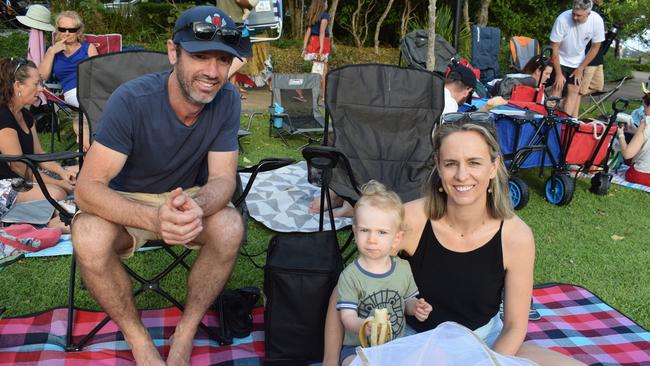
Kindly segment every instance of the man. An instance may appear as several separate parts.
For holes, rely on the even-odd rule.
[[[472,95],[476,86],[477,81],[476,76],[472,70],[462,64],[456,64],[450,71],[446,77],[444,89],[444,97],[445,101],[442,115],[449,113],[458,112],[459,106],[465,103]],[[486,102],[478,111],[487,112],[494,108],[508,103],[501,97],[493,97]]]
[[[601,44],[605,39],[603,19],[596,13],[591,11],[592,7],[592,0],[574,0],[573,10],[568,10],[559,15],[555,22],[551,32],[550,38],[553,55],[553,64],[555,81],[552,92],[553,96],[562,96],[566,88],[566,96],[563,102],[563,108],[566,113],[572,116],[577,116],[580,104],[579,90],[585,69],[597,54]],[[589,40],[593,44],[586,56],[584,50]]]
[[[605,55],[616,36],[616,29],[615,27],[606,32],[605,39],[601,44],[597,54],[585,69],[583,75],[583,79],[580,86],[579,92],[581,96],[591,94],[603,90],[604,84],[604,55]],[[605,24],[607,24],[607,20],[605,16],[598,8],[598,6],[604,3],[604,0],[593,0],[592,12],[596,13],[601,16]],[[584,52],[588,53],[591,47],[591,43],[588,43]]]
[[[240,35],[231,19],[213,6],[199,6],[186,11],[177,19],[172,40],[167,41],[167,54],[173,67],[171,71],[146,75],[121,85],[106,103],[95,141],[88,153],[78,180],[76,199],[81,212],[75,218],[72,228],[74,250],[84,282],[91,294],[121,329],[138,365],[165,365],[135,309],[130,280],[120,263],[120,257],[129,256],[148,239],[161,239],[169,244],[196,247],[200,251],[188,277],[186,307],[170,341],[168,365],[189,365],[193,339],[200,320],[231,274],[243,235],[242,219],[236,210],[228,205],[235,188],[238,155],[237,134],[241,109],[238,92],[228,81],[227,74],[234,57],[242,57],[236,48]]]

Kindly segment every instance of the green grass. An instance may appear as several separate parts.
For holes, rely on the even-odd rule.
[[[588,192],[589,180],[578,179],[574,200],[566,207],[555,207],[544,201],[542,191],[545,178],[538,177],[536,168],[521,173],[530,187],[531,195],[529,205],[517,213],[534,229],[537,246],[535,283],[559,282],[577,284],[587,288],[646,328],[650,328],[650,274],[650,252],[647,246],[647,218],[650,211],[650,198],[647,193],[613,185],[607,196],[597,196]],[[66,304],[70,258],[23,259],[1,271],[3,280],[0,286],[0,307],[7,307],[6,316],[19,316]],[[289,157],[300,159],[301,155],[297,148],[304,143],[304,139],[290,138],[287,147],[278,138],[268,136],[268,121],[264,116],[253,120],[252,135],[243,139],[244,152],[239,161],[246,166],[265,157]],[[249,285],[261,287],[263,282],[263,272],[254,266],[248,258],[240,256],[228,286],[233,288]],[[135,255],[127,262],[139,272],[153,274],[170,258],[162,251],[156,250]],[[262,253],[273,233],[251,219],[248,225],[248,243],[244,249],[250,253]],[[174,295],[184,298],[186,271],[179,267],[163,283]],[[84,308],[99,309],[89,297],[87,291],[80,288],[77,280],[76,304]],[[138,306],[145,308],[163,307],[168,305],[156,295],[147,295],[137,300]],[[265,255],[253,259],[259,264],[263,264]],[[613,235],[621,236],[622,240],[611,239]],[[189,259],[194,261],[194,253]]]

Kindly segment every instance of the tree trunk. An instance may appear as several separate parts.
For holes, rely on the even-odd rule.
[[[478,15],[477,23],[482,26],[486,26],[488,22],[489,9],[490,1],[492,0],[481,0],[481,4],[480,9]]]
[[[332,0],[331,3],[329,10],[330,17],[330,21],[328,25],[330,33],[330,45],[332,49],[335,49],[333,27],[338,4],[338,0]]]
[[[471,25],[470,26],[469,11],[469,4],[468,6],[469,0],[464,0],[463,13],[463,18],[465,26],[466,29],[470,29]]]
[[[408,25],[410,20],[412,19],[413,7],[411,0],[405,0],[404,8],[402,12],[400,23],[400,39],[403,39],[405,37],[408,30]]]
[[[436,0],[429,0],[429,8],[428,31],[428,45],[427,66],[427,70],[433,71],[435,67],[435,39],[436,7]]]
[[[383,22],[387,16],[391,9],[394,0],[389,0],[385,10],[384,11],[377,22],[374,37],[374,51],[376,55],[379,55],[379,33]]]

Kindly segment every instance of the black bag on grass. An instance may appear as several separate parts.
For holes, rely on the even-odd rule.
[[[323,355],[324,327],[329,298],[343,268],[343,263],[335,233],[331,231],[323,232],[278,234],[272,238],[269,245],[264,273],[264,293],[266,297],[265,312],[265,330],[266,364],[273,360],[320,361]]]

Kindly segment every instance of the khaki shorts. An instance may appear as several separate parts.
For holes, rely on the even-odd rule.
[[[590,66],[586,67],[583,73],[583,77],[581,83],[579,93],[581,95],[588,95],[593,93],[599,91],[603,90],[604,86],[604,76],[603,65],[599,65],[597,66]]]
[[[124,226],[124,228],[133,239],[132,246],[127,250],[119,255],[124,258],[132,257],[134,253],[146,243],[153,240],[160,240],[163,238],[157,233],[134,227]],[[165,202],[171,193],[172,192],[166,192],[158,194],[152,193],[124,192],[117,191],[116,192],[129,200],[153,207],[158,207]],[[198,192],[200,188],[195,186],[183,191],[193,198]],[[188,243],[183,246],[192,249],[199,249],[201,246],[195,243]],[[232,202],[227,205],[233,208]],[[82,212],[78,211],[75,216]]]

